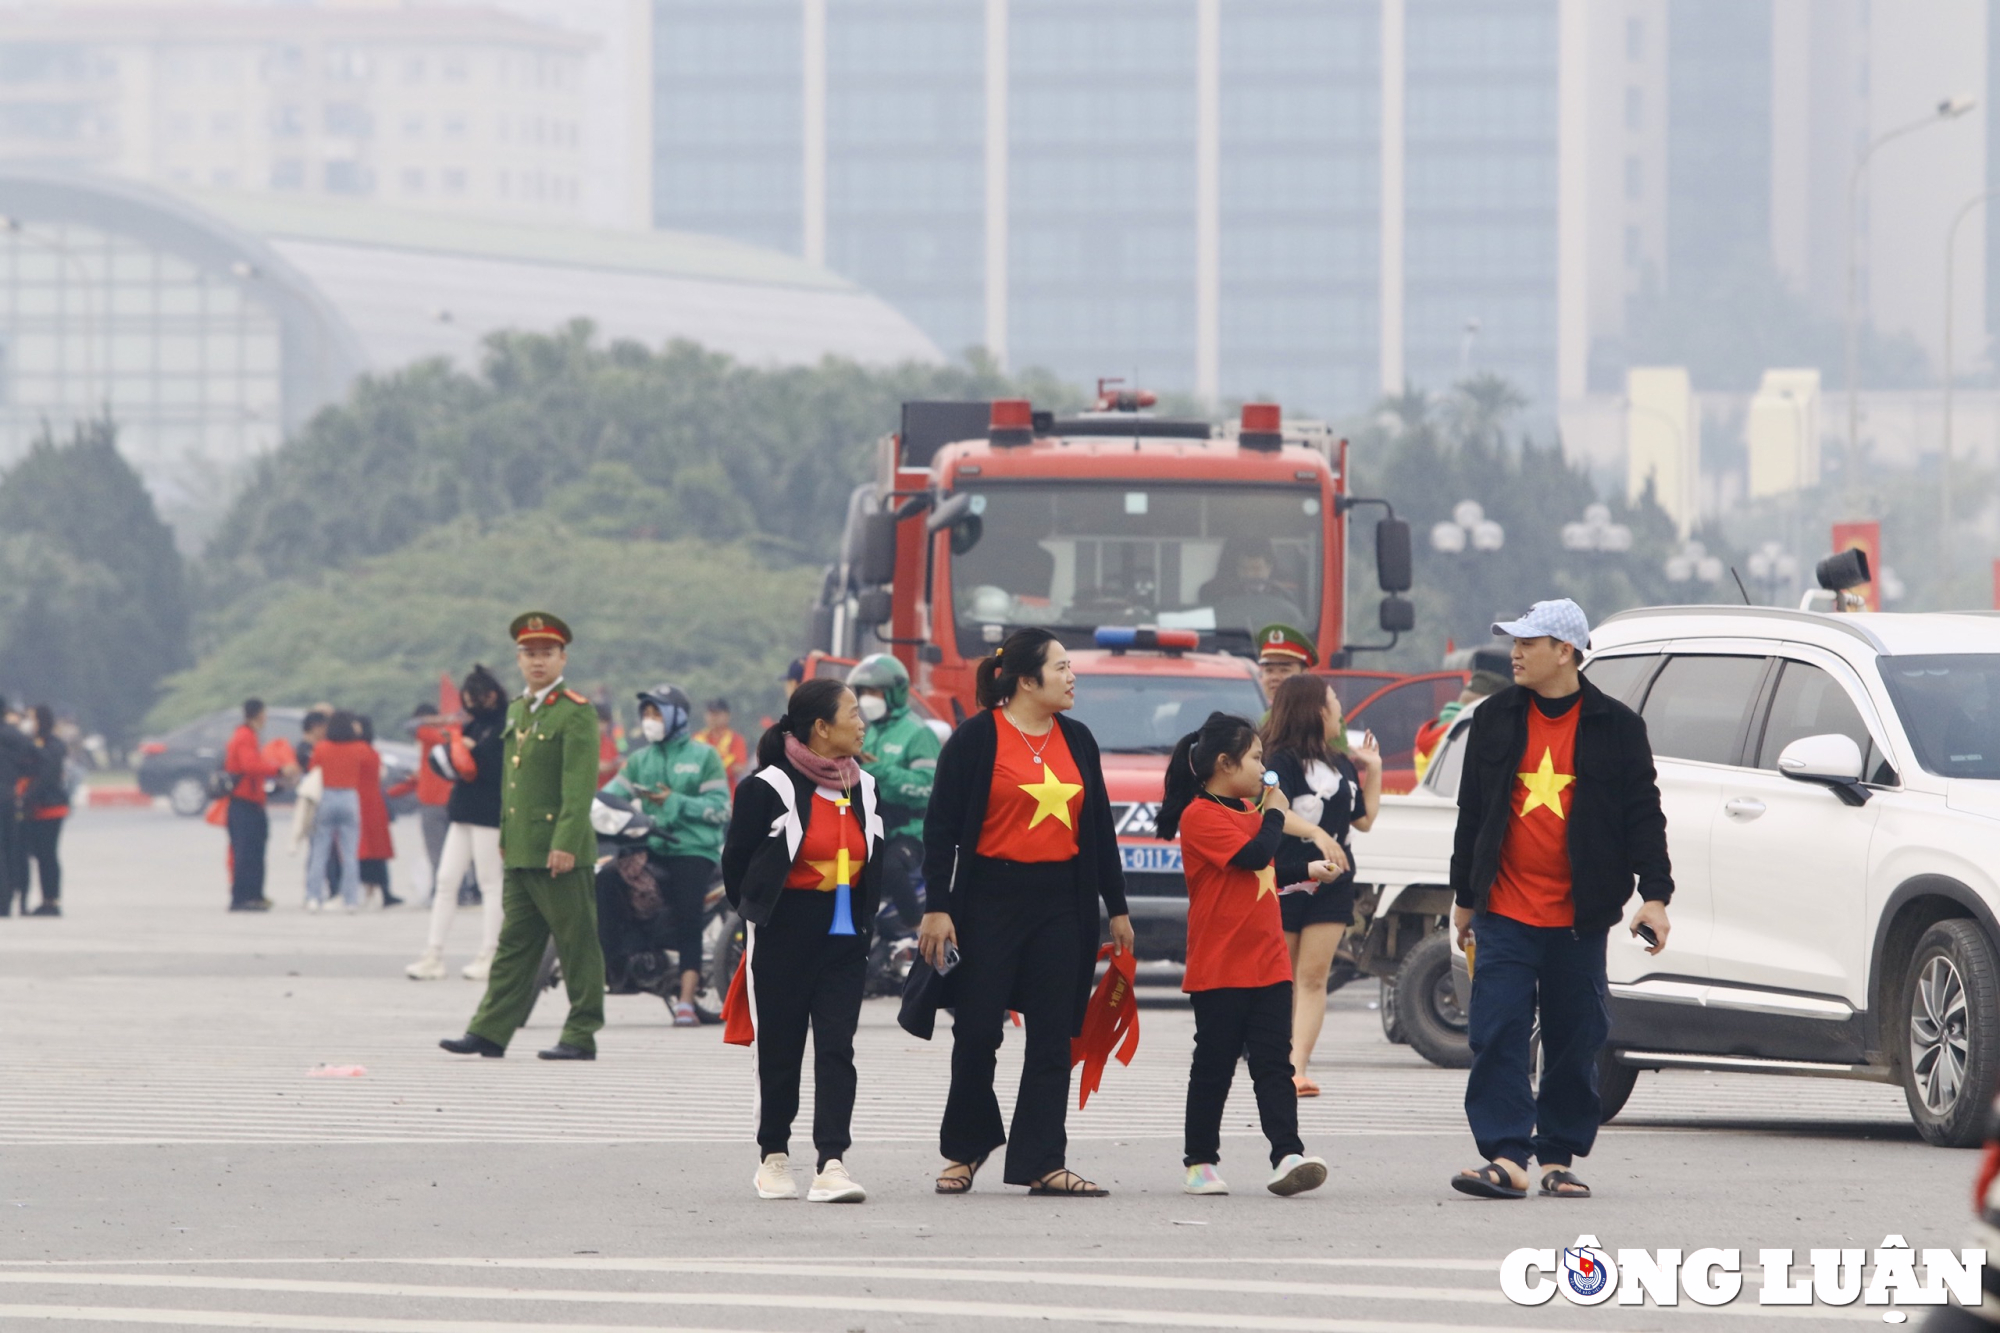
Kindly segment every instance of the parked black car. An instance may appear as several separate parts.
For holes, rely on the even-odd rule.
[[[141,743],[136,775],[140,789],[150,796],[166,796],[174,812],[189,817],[200,816],[209,807],[209,781],[221,771],[228,740],[241,720],[239,709],[222,709],[158,737]],[[414,744],[377,738],[375,745],[382,758],[383,786],[390,789],[414,775],[419,758]],[[305,708],[272,706],[267,709],[264,741],[282,737],[296,747],[301,742]],[[392,816],[407,813],[416,807],[412,794],[389,799]],[[275,801],[290,801],[290,790],[280,786],[271,793]]]

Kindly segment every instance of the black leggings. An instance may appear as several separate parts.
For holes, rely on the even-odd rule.
[[[670,945],[678,952],[679,966],[681,973],[702,971],[706,895],[717,864],[707,858],[692,856],[663,856],[649,852],[650,862],[672,922]]]
[[[1079,945],[1073,863],[1016,863],[974,858],[969,880],[954,897],[954,924],[963,961],[949,978],[955,1002],[951,1084],[940,1133],[941,1155],[953,1162],[976,1162],[1005,1142],[1005,1182],[1030,1185],[1066,1163],[1066,1124]],[[1010,1131],[1003,1124],[992,1081],[1009,1008],[1021,1013],[1025,1029],[1024,1060]]]
[[[1304,1152],[1297,1127],[1297,1097],[1290,1058],[1293,984],[1289,981],[1253,988],[1221,988],[1190,993],[1197,1028],[1185,1111],[1185,1166],[1219,1163],[1220,1131],[1224,1109],[1239,1056],[1247,1058],[1263,1131],[1270,1143],[1270,1159],[1274,1167],[1287,1155]]]
[[[64,820],[60,818],[44,819],[23,819],[17,826],[28,859],[37,867],[40,882],[41,902],[45,904],[58,902],[61,889],[61,871],[57,849],[59,837]],[[19,887],[24,909],[28,887],[27,877],[23,874]]]

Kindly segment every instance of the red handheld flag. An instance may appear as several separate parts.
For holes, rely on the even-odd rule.
[[[725,1028],[723,1038],[726,1044],[748,1046],[754,1043],[754,1027],[748,993],[747,957],[741,959],[727,992],[723,1008]]]
[[[1086,1104],[1090,1094],[1098,1088],[1108,1060],[1115,1054],[1120,1063],[1129,1067],[1138,1046],[1139,1024],[1134,988],[1136,963],[1132,952],[1114,953],[1111,944],[1100,947],[1098,959],[1108,959],[1110,965],[1094,992],[1086,1013],[1081,1034],[1072,1039],[1072,1064],[1084,1065],[1079,1085],[1079,1110]]]

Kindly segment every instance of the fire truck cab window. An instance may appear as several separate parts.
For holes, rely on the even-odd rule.
[[[1284,622],[1316,635],[1320,601],[1322,519],[1317,488],[1156,486],[1140,493],[1115,484],[1091,488],[993,484],[973,493],[984,502],[978,540],[964,553],[951,557],[950,584],[961,640],[977,651],[987,626],[1042,625],[1086,632],[1102,625],[1148,624],[1213,632],[1225,643],[1273,622]]]

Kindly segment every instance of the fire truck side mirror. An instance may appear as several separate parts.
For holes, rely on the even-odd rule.
[[[1376,558],[1379,585],[1382,590],[1392,594],[1408,591],[1413,585],[1412,569],[1413,563],[1410,524],[1405,520],[1391,517],[1380,520],[1376,526]],[[1386,617],[1388,603],[1384,602]]]
[[[1412,632],[1415,627],[1415,609],[1412,602],[1392,594],[1381,601],[1379,612],[1379,626],[1385,633],[1398,634]]]
[[[894,577],[896,561],[896,534],[897,518],[894,512],[869,513],[862,518],[861,547],[856,575],[859,582],[865,587],[876,587],[891,583]]]
[[[893,615],[893,595],[888,588],[877,587],[864,590],[856,600],[855,620],[859,623],[869,625],[880,625],[889,622]]]

